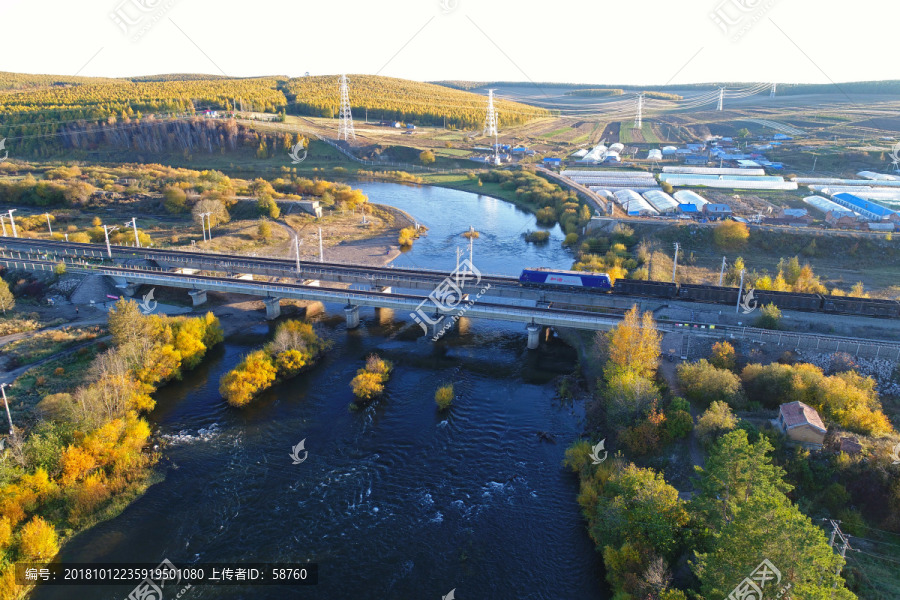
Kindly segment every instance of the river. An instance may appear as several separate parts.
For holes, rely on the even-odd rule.
[[[264,343],[274,326],[262,325],[227,339],[198,369],[156,393],[158,406],[148,417],[163,441],[161,468],[167,477],[116,517],[70,540],[59,557],[64,562],[159,562],[165,557],[177,565],[235,561],[319,563],[319,585],[306,587],[196,587],[185,592],[185,599],[229,598],[440,599],[454,588],[458,599],[604,599],[602,568],[575,501],[577,479],[560,466],[567,444],[582,431],[583,403],[558,400],[551,379],[572,370],[576,353],[554,339],[529,353],[520,325],[462,319],[460,330],[433,344],[407,317],[387,310],[361,309],[362,326],[347,332],[341,306],[334,305],[316,320],[318,329],[335,344],[324,360],[305,374],[265,392],[250,409],[229,409],[217,392],[218,379],[249,350]],[[526,245],[519,234],[536,227],[534,217],[503,201],[452,190],[381,183],[361,183],[371,201],[403,208],[430,231],[394,264],[451,270],[455,262],[455,248],[468,242],[459,236],[471,223],[482,235],[475,243],[475,262],[484,272],[513,274],[523,266],[569,267],[572,258],[559,246],[563,234],[555,227],[551,243],[541,246]],[[371,351],[393,361],[395,368],[383,397],[367,409],[351,413],[349,381]],[[45,586],[32,595],[37,600],[71,598],[114,599],[127,597],[130,587],[62,589]],[[457,397],[448,413],[438,413],[433,398],[437,386],[453,382]],[[308,459],[292,465],[291,447],[304,439]],[[545,432],[557,442],[541,441],[537,433]]]

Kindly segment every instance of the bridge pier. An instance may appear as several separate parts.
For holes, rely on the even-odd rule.
[[[348,304],[344,309],[346,320],[347,329],[353,329],[358,327],[360,323],[359,312],[359,307],[354,305]]]
[[[429,338],[433,340],[442,333],[446,325],[445,323],[448,317],[439,313],[435,313],[431,318],[432,322],[428,323],[428,328]]]
[[[199,306],[205,304],[207,301],[207,290],[190,290],[189,295],[192,300],[192,306]]]
[[[274,297],[264,298],[264,303],[266,310],[266,320],[272,320],[276,319],[281,316],[280,298]]]
[[[526,326],[527,334],[527,348],[530,350],[534,350],[538,348],[540,343],[540,335],[542,327],[533,323]]]

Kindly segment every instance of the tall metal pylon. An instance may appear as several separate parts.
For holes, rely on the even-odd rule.
[[[498,134],[497,118],[493,102],[493,89],[489,89],[487,113],[483,135],[488,136],[497,136]]]
[[[723,111],[724,99],[724,94],[725,88],[723,87],[719,89],[719,98],[718,100],[717,111]]]
[[[775,98],[776,95],[777,83],[772,83],[772,84],[770,92],[770,98]]]
[[[643,100],[644,96],[643,93],[638,95],[637,102],[637,111],[636,118],[634,124],[634,128],[638,129],[642,129],[642,118]]]
[[[338,139],[350,140],[351,139],[355,141],[355,134],[349,98],[348,82],[346,76],[342,74],[340,82],[340,101]]]

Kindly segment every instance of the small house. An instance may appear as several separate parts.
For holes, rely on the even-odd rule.
[[[543,164],[547,166],[560,166],[561,164],[561,159],[559,158],[548,157],[543,159]]]
[[[797,401],[783,404],[779,407],[779,415],[777,421],[777,426],[790,440],[806,446],[817,448],[822,448],[827,430],[821,418],[816,410],[802,402]]]
[[[724,219],[731,216],[732,210],[730,206],[726,204],[710,203],[704,206],[703,210],[707,217],[713,219]]]

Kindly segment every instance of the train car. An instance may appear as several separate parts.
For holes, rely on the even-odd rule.
[[[568,287],[587,288],[597,290],[608,290],[613,289],[608,275],[604,273],[599,273],[563,270],[556,270],[544,268],[523,269],[519,279],[522,284],[546,287]]]
[[[728,287],[692,284],[680,284],[678,295],[679,299],[691,301],[729,304],[733,305],[737,303],[738,297],[738,289],[735,287]]]
[[[754,294],[759,306],[769,304],[773,304],[783,310],[822,311],[823,296],[817,294],[789,292],[784,292],[765,290],[754,290]]]
[[[856,297],[838,297],[829,295],[824,297],[823,310],[828,313],[834,313],[860,315],[879,317],[894,318],[900,317],[900,302],[889,300],[860,298]]]
[[[613,291],[615,293],[624,295],[643,296],[672,299],[676,297],[678,289],[677,284],[668,282],[621,279],[616,281]]]

